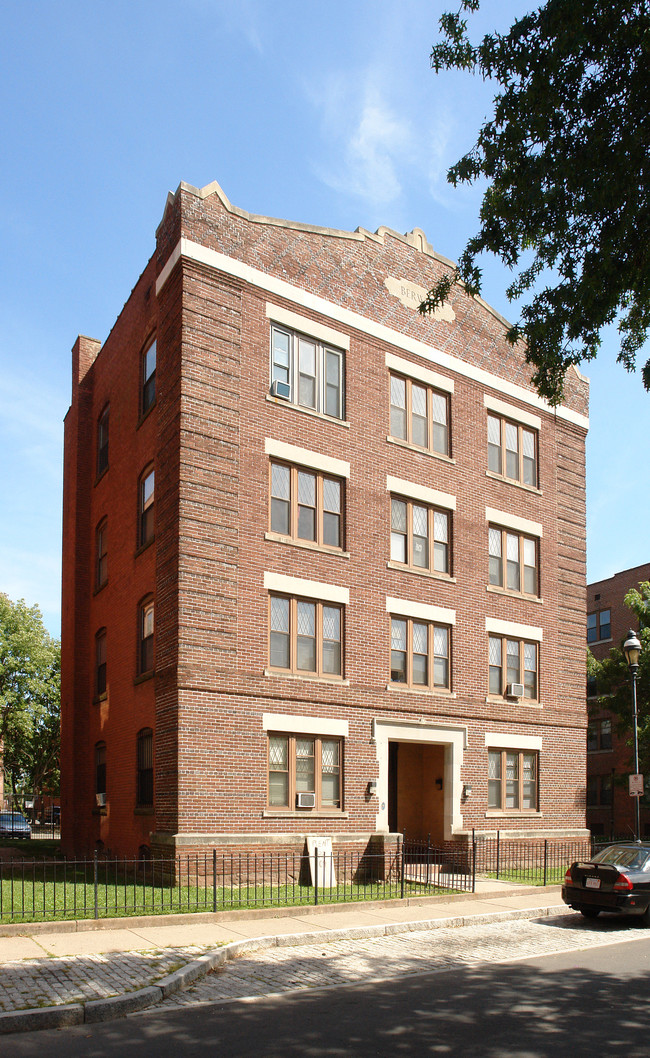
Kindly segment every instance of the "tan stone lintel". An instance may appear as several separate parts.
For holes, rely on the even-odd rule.
[[[191,846],[226,846],[253,845],[265,846],[304,843],[311,830],[299,833],[244,833],[240,834],[208,833],[183,833],[153,832],[150,839],[152,844],[166,846],[173,848]],[[374,832],[336,833],[329,834],[334,844],[346,844],[366,842],[378,837],[385,841],[396,840],[399,835],[381,834]]]

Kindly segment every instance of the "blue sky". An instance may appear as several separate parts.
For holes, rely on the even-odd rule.
[[[70,400],[70,350],[78,332],[104,340],[152,250],[166,195],[183,180],[201,187],[216,178],[233,203],[252,212],[344,229],[390,227],[403,232],[421,226],[438,252],[456,259],[476,225],[481,188],[452,189],[445,181],[446,170],[472,143],[491,102],[492,86],[464,74],[433,75],[428,61],[444,0],[128,0],[40,0],[4,0],[0,41],[0,136],[0,231],[4,248],[0,306],[0,592],[40,605],[50,632],[59,634],[62,458],[63,419]],[[591,379],[591,429],[588,441],[588,578],[593,581],[650,559],[645,532],[650,512],[644,446],[649,401],[639,379],[616,365],[616,334],[608,335],[598,362],[584,369]],[[531,5],[519,2],[487,0],[474,20],[475,33],[506,27]],[[484,297],[510,320],[517,315],[504,296],[508,275],[498,262],[485,261]]]

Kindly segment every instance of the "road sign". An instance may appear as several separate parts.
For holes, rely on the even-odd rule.
[[[642,797],[644,794],[644,778],[642,774],[638,774],[634,775],[629,775],[629,795],[632,797]]]

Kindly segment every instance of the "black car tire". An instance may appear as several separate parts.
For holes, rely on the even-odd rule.
[[[640,917],[641,922],[644,927],[650,928],[650,904]]]
[[[582,907],[577,910],[585,917],[589,919],[593,919],[597,918],[600,913],[599,909],[588,907]],[[648,925],[650,925],[650,921],[649,919]]]

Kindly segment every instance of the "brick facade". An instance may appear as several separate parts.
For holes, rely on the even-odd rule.
[[[587,805],[587,823],[596,835],[620,837],[634,835],[634,804],[628,793],[627,777],[633,770],[633,755],[628,733],[620,734],[617,729],[617,718],[601,707],[590,710],[590,720],[597,745],[587,753],[587,774],[592,792]],[[613,647],[621,646],[630,627],[636,627],[636,617],[625,604],[624,599],[629,590],[650,579],[650,562],[587,585],[587,611],[594,621],[596,639],[587,643],[596,660],[603,660]],[[650,811],[643,799],[641,803],[641,836],[647,838],[650,833]],[[609,614],[609,622],[601,635],[601,623],[604,614]],[[604,741],[601,732],[604,721],[606,737]]]
[[[80,337],[73,351],[73,402],[66,418],[62,659],[62,811],[64,848],[71,854],[99,847],[130,855],[144,847],[167,855],[210,846],[302,848],[306,834],[331,834],[336,844],[356,848],[410,824],[441,840],[465,840],[471,831],[579,837],[584,831],[585,711],[584,689],[585,539],[584,454],[588,385],[575,370],[568,373],[564,405],[553,412],[536,395],[520,350],[505,343],[503,321],[488,306],[458,293],[442,318],[424,318],[387,289],[386,278],[427,288],[448,266],[419,233],[333,231],[252,216],[232,206],[215,183],[200,191],[183,184],[167,204],[152,257],[104,344]],[[269,463],[277,451],[296,466],[342,467],[343,547],[319,546],[269,531]],[[340,678],[278,672],[269,660],[269,599],[275,594],[341,607],[343,660]],[[293,331],[343,350],[344,418],[311,410],[270,394],[270,325],[289,326]],[[272,807],[269,797],[269,738],[276,733],[337,740],[340,759],[340,807]],[[450,572],[424,572],[391,560],[391,494],[441,497],[450,520]],[[391,615],[450,625],[449,688],[412,689],[391,681]],[[450,447],[447,457],[393,438],[390,423],[390,370],[416,385],[438,385],[448,400]],[[509,591],[488,584],[488,523],[534,536],[540,580],[534,592]],[[538,688],[531,700],[488,694],[488,634],[534,641],[538,658]],[[538,488],[487,470],[488,410],[537,437]],[[532,753],[538,766],[533,809],[488,809],[488,752]],[[155,733],[155,805],[137,807],[137,733],[150,729]],[[155,599],[155,672],[138,677],[138,607],[147,598]],[[138,492],[142,471],[155,466],[155,537],[145,547],[138,546]],[[142,416],[142,356],[154,335],[157,343],[156,400]],[[97,422],[109,405],[109,468],[97,477]],[[96,533],[106,519],[108,578],[97,588]],[[106,635],[106,692],[96,695],[97,633]],[[97,805],[95,747],[105,745],[106,805]]]

